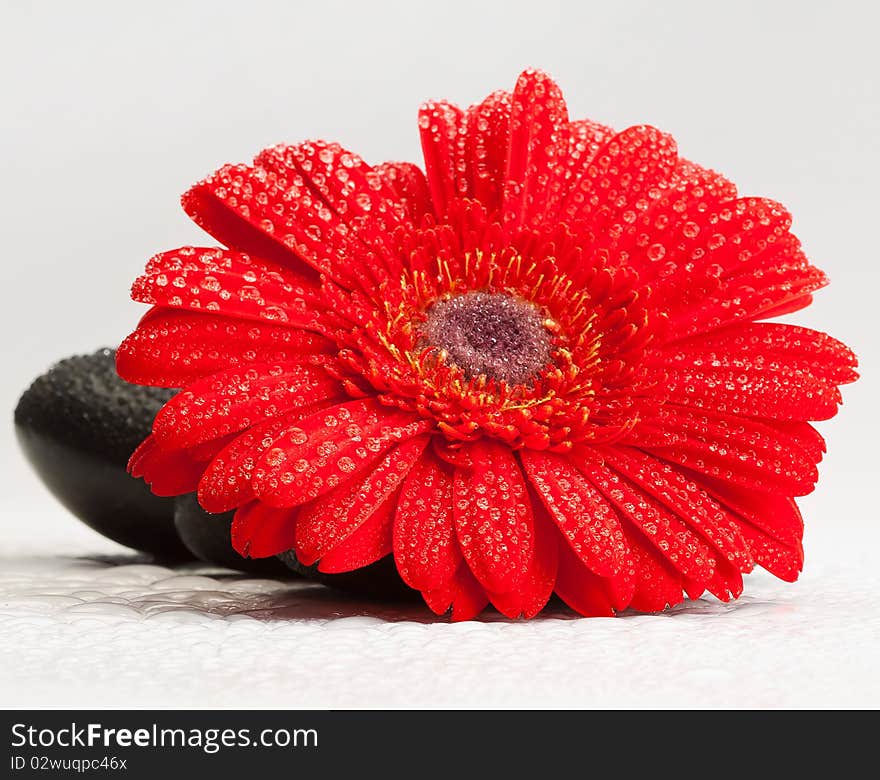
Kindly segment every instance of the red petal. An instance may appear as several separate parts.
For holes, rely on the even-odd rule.
[[[506,171],[510,131],[511,95],[505,91],[497,91],[488,96],[483,102],[470,108],[467,113],[466,130],[466,155],[471,196],[482,203],[489,212],[495,212],[501,207]]]
[[[739,524],[740,531],[748,543],[756,562],[776,576],[786,581],[794,581],[798,576],[803,564],[803,550],[802,546],[803,522],[795,501],[787,496],[771,493],[761,493],[744,489],[721,481],[700,477],[699,483],[729,511]]]
[[[509,153],[507,162],[503,210],[504,220],[515,227],[526,225],[540,225],[546,217],[556,218],[565,183],[565,167],[569,141],[567,108],[560,89],[552,79],[541,71],[529,70],[520,74],[512,98]]]
[[[296,254],[286,241],[286,231],[275,229],[284,227],[283,221],[271,210],[272,206],[282,203],[284,191],[263,171],[256,171],[247,165],[226,165],[205,180],[195,185],[182,196],[182,204],[185,211],[198,225],[223,244],[294,269],[317,281],[317,275]]]
[[[615,610],[606,589],[605,581],[590,571],[575,554],[568,543],[560,539],[558,544],[559,550],[558,568],[555,592],[565,603],[580,614],[590,617],[610,617],[615,615]]]
[[[784,420],[825,420],[835,415],[842,399],[838,389],[817,379],[807,372],[777,365],[765,368],[763,357],[733,360],[726,359],[718,360],[709,368],[686,368],[678,370],[665,369],[666,385],[670,401],[699,409],[715,410],[728,414]]]
[[[172,496],[194,492],[212,454],[206,453],[204,447],[167,450],[160,447],[157,438],[151,434],[138,447],[132,455],[128,464],[129,473],[136,478],[143,478],[156,496]],[[226,442],[216,442],[216,449],[220,449]]]
[[[719,558],[713,576],[706,584],[706,589],[720,600],[726,602],[737,599],[741,594],[743,589],[742,574],[737,568],[724,558]]]
[[[451,620],[457,622],[469,620],[477,616],[488,605],[489,600],[483,588],[465,564],[457,570],[450,584],[436,590],[426,591],[422,594],[428,606],[438,615],[444,614],[452,607]]]
[[[651,545],[636,530],[629,530],[627,534],[627,539],[635,561],[636,582],[630,606],[634,609],[645,612],[661,611],[682,602],[684,595],[682,591],[682,578],[676,569]]]
[[[696,582],[685,576],[681,577],[682,586],[689,599],[694,600],[699,599],[705,592],[709,592],[721,601],[726,603],[739,597],[743,589],[742,575],[723,558],[718,560],[717,568],[710,579],[705,582]]]
[[[804,527],[802,518],[793,498],[779,493],[765,493],[746,489],[726,481],[708,478],[700,474],[697,478],[698,484],[739,517],[785,545],[795,547],[801,544]]]
[[[375,167],[375,171],[386,183],[403,206],[407,215],[414,224],[420,224],[425,214],[430,213],[432,209],[427,181],[422,171],[416,165],[406,162],[386,162]]]
[[[526,472],[563,536],[583,563],[599,576],[610,576],[618,573],[628,564],[629,552],[616,512],[604,498],[565,457],[549,453],[523,450],[520,455]]]
[[[800,543],[790,546],[778,541],[759,528],[749,523],[743,523],[740,530],[749,545],[755,560],[758,564],[775,576],[787,582],[792,582],[796,581],[803,567],[804,557],[803,548]]]
[[[733,200],[737,195],[737,190],[734,184],[716,171],[703,167],[680,157],[673,177],[679,192],[685,191],[690,188],[698,198],[704,196],[715,202]],[[680,205],[675,209],[676,213],[686,212],[687,208],[682,209]],[[702,189],[702,194],[696,191]],[[697,209],[702,212],[706,209]]]
[[[740,359],[761,358],[772,366],[780,363],[794,371],[805,371],[813,374],[815,378],[833,384],[844,384],[856,380],[857,358],[846,345],[825,333],[794,325],[780,323],[758,322],[737,324],[736,326],[700,334],[685,340],[680,340],[658,349],[658,353],[651,359],[673,367],[684,365],[693,366],[696,360],[702,360],[702,365],[719,363],[735,367]]]
[[[259,365],[233,369],[199,380],[165,404],[155,418],[153,432],[164,446],[182,448],[235,433],[263,420],[281,415],[293,409],[302,408],[340,395],[339,382],[331,378],[321,369],[310,365],[293,363],[289,364]]]
[[[543,609],[553,592],[556,582],[558,566],[558,532],[537,496],[531,496],[530,500],[534,515],[534,545],[535,553],[527,574],[515,592],[502,594],[489,594],[491,602],[502,614],[514,619],[521,616],[531,618]]]
[[[392,552],[392,536],[397,496],[392,494],[383,504],[348,537],[322,557],[318,567],[321,572],[332,573],[348,572],[374,563]]]
[[[401,205],[394,190],[382,176],[359,156],[336,143],[314,140],[295,145],[273,147],[263,150],[254,162],[280,177],[300,175],[313,192],[330,208],[341,217],[351,220],[351,227],[357,232],[366,229],[388,234],[397,226],[406,222]]]
[[[154,308],[138,328],[123,341],[117,351],[117,372],[127,381],[139,384],[179,388],[211,374],[254,363],[299,362],[302,355],[318,353],[327,347],[328,340],[315,333],[262,323],[246,322],[226,317]]]
[[[331,226],[337,235],[327,237],[334,239],[344,235],[347,239],[339,246],[358,245],[367,252],[384,253],[396,272],[395,259],[387,255],[386,239],[398,226],[410,224],[403,205],[383,177],[357,155],[334,143],[312,141],[290,146],[277,146],[260,152],[254,164],[278,176],[279,181],[289,179],[298,181],[300,177],[315,198],[299,204],[291,204],[291,228],[303,239],[303,233]],[[337,279],[344,276],[345,267],[329,269]],[[325,206],[333,216],[321,212]],[[285,200],[290,201],[290,193],[285,193]]]
[[[411,413],[385,407],[373,398],[346,402],[319,412],[305,419],[296,427],[283,434],[255,465],[252,486],[259,499],[276,506],[295,506],[325,494],[367,470],[392,447],[429,430],[434,425],[433,421],[418,417]]]
[[[397,568],[403,580],[414,589],[429,591],[440,587],[451,579],[463,560],[455,534],[453,510],[453,483],[450,469],[429,451],[413,466],[404,483],[397,508],[394,530],[394,551]]]
[[[255,498],[251,485],[252,474],[258,457],[269,448],[280,435],[292,427],[305,415],[310,414],[315,407],[311,406],[306,409],[296,410],[253,427],[237,436],[217,454],[205,470],[198,485],[199,502],[207,511],[218,513],[236,508]]]
[[[405,441],[382,457],[363,479],[349,479],[328,494],[302,506],[297,525],[297,558],[304,565],[310,565],[346,540],[395,493],[427,444],[427,436],[420,436]]]
[[[229,317],[279,325],[310,327],[315,320],[315,309],[320,302],[313,280],[279,265],[233,251],[217,248],[184,247],[157,255],[147,262],[146,272],[133,283],[132,296],[135,301],[171,308],[223,314]]]
[[[558,167],[554,172],[554,185],[559,188],[559,195],[554,200],[553,207],[547,210],[546,216],[550,218],[555,216],[558,220],[562,201],[573,186],[573,182],[577,181],[587,169],[607,140],[615,135],[615,131],[609,127],[587,120],[576,120],[568,123],[562,130],[565,139],[563,151]]]
[[[593,251],[603,246],[614,246],[625,234],[626,228],[645,212],[668,185],[678,162],[676,146],[672,137],[650,126],[633,126],[609,138],[594,156],[587,157],[588,164],[568,181],[560,212],[563,221],[580,224],[582,229],[592,241]]]
[[[643,283],[651,285],[655,300],[674,298],[681,294],[694,301],[702,299],[699,292],[704,286],[709,291],[717,289],[720,271],[712,269],[721,253],[729,251],[737,240],[733,236],[725,249],[726,237],[717,233],[728,229],[728,223],[735,212],[732,199],[736,199],[736,187],[719,175],[679,159],[672,174],[663,185],[650,192],[650,198],[641,205],[648,207],[630,211],[617,233],[614,243],[620,257],[637,270]],[[668,289],[671,278],[675,280],[674,289]]]
[[[473,469],[456,468],[454,476],[454,512],[457,538],[469,567],[488,592],[499,593],[513,591],[527,574],[533,554],[534,535],[533,520],[524,478],[519,465],[508,447],[493,440],[479,439],[471,445]]]
[[[742,536],[737,525],[722,508],[693,482],[669,465],[633,448],[623,447],[609,447],[600,449],[606,463],[628,478],[647,494],[652,496],[684,520],[738,570],[748,573],[754,567],[748,546]]]
[[[271,508],[258,501],[254,501],[238,509],[235,514],[231,529],[231,540],[233,548],[243,557],[262,558],[273,556],[293,548],[295,542],[296,510]]]
[[[635,232],[646,238],[637,266],[641,282],[652,290],[655,303],[668,311],[670,319],[668,330],[671,338],[683,338],[741,320],[757,319],[770,313],[799,308],[799,301],[827,283],[826,276],[809,264],[796,237],[789,232],[792,217],[780,204],[761,198],[744,198],[718,203],[681,201],[681,208],[676,212],[673,205],[666,213],[648,212],[645,218],[649,224],[639,225]]]
[[[228,166],[195,187],[184,196],[184,207],[197,222],[223,242],[260,255],[302,269],[303,261],[312,268],[350,286],[355,283],[360,266],[376,259],[363,254],[367,245],[375,249],[382,245],[387,234],[406,217],[403,206],[379,176],[356,156],[337,145],[316,141],[293,146],[280,146],[265,150],[256,158],[254,167]],[[353,253],[362,255],[352,264]]]
[[[721,413],[789,420],[807,420],[827,419],[835,414],[841,399],[837,384],[855,380],[855,357],[844,345],[821,333],[783,324],[755,323],[704,334],[660,348],[651,358],[651,362],[666,374],[666,389],[671,400],[694,407],[712,409]]]
[[[568,123],[569,146],[568,153],[569,167],[572,173],[584,171],[589,163],[593,160],[606,141],[616,134],[612,128],[590,120],[573,120]]]
[[[458,584],[452,603],[452,611],[451,618],[452,622],[459,622],[471,620],[483,611],[488,603],[488,599],[482,587],[466,566],[462,566],[457,576]]]
[[[663,460],[672,461],[699,473],[762,491],[778,491],[790,495],[802,495],[811,491],[817,478],[817,453],[812,440],[804,440],[799,431],[787,424],[756,421],[748,418],[668,405],[647,418],[625,438],[625,443],[645,449]]]
[[[613,472],[594,454],[586,452],[580,454],[575,464],[589,479],[616,507],[621,517],[628,520],[662,553],[677,570],[699,582],[707,582],[714,573],[715,558],[706,543],[675,514],[667,510],[623,477]]]
[[[430,193],[437,215],[441,216],[446,213],[450,202],[459,194],[465,194],[467,186],[464,176],[464,113],[456,106],[443,101],[426,103],[420,108],[418,120],[422,147]]]

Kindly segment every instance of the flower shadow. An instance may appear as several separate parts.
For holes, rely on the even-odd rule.
[[[120,554],[62,559],[71,567],[87,567],[100,585],[96,602],[104,591],[118,603],[120,599],[128,606],[148,618],[167,613],[178,612],[209,619],[245,617],[263,621],[335,621],[345,619],[363,619],[364,623],[375,621],[390,623],[411,622],[426,624],[450,622],[448,616],[434,616],[418,598],[394,600],[358,597],[292,575],[289,580],[260,578],[201,563],[158,565],[148,556]],[[711,596],[685,602],[662,613],[648,614],[626,609],[617,619],[626,620],[651,618],[680,620],[701,616],[725,616],[785,607],[755,596],[744,596],[739,601],[724,603]],[[532,622],[551,620],[575,620],[581,617],[555,597]],[[512,622],[492,608],[477,617],[476,622]]]

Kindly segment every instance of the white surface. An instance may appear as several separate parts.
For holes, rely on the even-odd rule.
[[[42,489],[16,450],[9,425],[0,431],[0,703],[24,706],[596,706],[639,705],[835,706],[880,704],[877,669],[880,526],[877,513],[880,277],[876,246],[880,120],[877,6],[864,2],[563,2],[523,0],[421,2],[153,2],[147,14],[115,2],[31,3],[4,1],[0,29],[0,84],[5,116],[0,126],[1,338],[4,360],[0,407],[9,411],[30,380],[58,358],[119,341],[144,310],[127,300],[129,284],[155,251],[208,240],[181,212],[177,197],[188,185],[226,161],[247,160],[264,145],[318,136],[341,141],[370,160],[419,158],[415,108],[426,97],[448,97],[466,104],[513,82],[527,64],[545,68],[560,80],[573,114],[619,126],[648,121],[675,134],[684,155],[729,174],[745,193],[776,197],[791,209],[806,250],[834,281],[797,320],[848,341],[861,357],[863,380],[846,390],[842,416],[821,427],[830,445],[817,493],[805,500],[808,556],[805,579],[790,587],[761,576],[749,578],[746,596],[734,607],[700,602],[663,617],[450,625],[388,621],[380,610],[254,583],[169,580],[171,571],[110,567],[76,557],[121,552],[66,515]],[[380,617],[338,620],[353,612],[376,612]]]
[[[85,556],[20,555],[0,562],[0,687],[5,707],[233,707],[237,708],[512,707],[876,707],[880,701],[877,661],[880,615],[875,601],[880,584],[875,552],[879,534],[857,541],[833,537],[810,556],[808,575],[792,586],[760,573],[748,578],[746,595],[727,606],[712,598],[686,603],[664,615],[629,614],[613,619],[578,619],[561,607],[531,622],[508,622],[491,613],[481,621],[457,624],[436,620],[419,604],[391,606],[354,601],[320,586],[252,579],[193,565],[174,570],[135,562],[126,554],[111,561]],[[54,546],[115,553],[121,549],[68,522]]]

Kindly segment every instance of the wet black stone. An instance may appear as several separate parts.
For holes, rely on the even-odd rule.
[[[131,478],[126,472],[126,464],[131,453],[148,434],[157,411],[176,391],[128,384],[118,377],[115,370],[115,351],[107,348],[88,355],[71,357],[61,361],[35,380],[20,399],[14,415],[17,438],[25,455],[47,488],[73,514],[96,531],[121,544],[150,554],[161,560],[188,560],[193,556],[178,538],[174,523],[174,499],[155,497],[143,481]]]
[[[195,493],[177,497],[175,501],[174,523],[181,541],[198,559],[212,564],[269,577],[290,577],[294,573],[280,561],[275,558],[254,559],[241,557],[231,546],[230,533],[234,512],[215,514],[208,513],[199,505]]]
[[[419,593],[405,584],[397,573],[392,554],[368,566],[351,572],[336,574],[328,574],[318,571],[317,565],[305,566],[298,561],[292,549],[277,556],[289,568],[305,577],[351,595],[369,599],[389,601],[411,601],[419,598]]]

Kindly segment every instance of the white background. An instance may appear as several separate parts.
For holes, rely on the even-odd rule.
[[[873,658],[878,639],[878,413],[878,157],[880,126],[876,13],[869,2],[443,2],[270,2],[35,3],[2,0],[0,23],[0,333],[4,358],[0,402],[7,415],[2,435],[0,561],[4,704],[289,706],[460,705],[877,706],[880,694]],[[373,161],[420,158],[415,113],[420,100],[439,96],[470,104],[496,88],[512,86],[519,71],[530,64],[552,72],[568,97],[570,113],[621,127],[646,121],[675,134],[683,155],[727,173],[745,194],[772,196],[789,206],[807,252],[833,281],[796,320],[833,333],[853,346],[861,358],[863,379],[846,390],[841,416],[819,427],[830,443],[818,491],[805,500],[807,568],[801,583],[779,587],[764,576],[749,580],[746,600],[733,609],[702,601],[671,616],[597,621],[550,620],[525,626],[473,625],[466,629],[391,622],[395,614],[304,594],[277,595],[271,584],[176,580],[166,570],[108,568],[74,556],[122,551],[68,517],[44,491],[19,455],[12,435],[11,410],[30,380],[58,358],[116,343],[132,328],[143,308],[128,301],[129,284],[154,251],[207,240],[179,209],[178,196],[192,183],[226,161],[246,161],[265,145],[315,136],[339,141]],[[257,609],[241,593],[273,594],[256,619],[214,620],[208,614]],[[148,618],[173,607],[192,620],[189,634]],[[258,672],[259,684],[245,685],[235,666]],[[374,614],[342,623],[330,619],[337,614]]]

